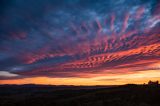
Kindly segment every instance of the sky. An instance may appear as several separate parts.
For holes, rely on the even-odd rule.
[[[0,84],[42,84],[65,85],[118,85],[130,83],[140,84],[145,83],[150,80],[160,80],[160,4],[160,0],[8,0],[1,0],[0,3],[0,75]]]

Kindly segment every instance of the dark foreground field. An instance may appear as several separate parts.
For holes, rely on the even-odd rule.
[[[160,106],[160,86],[136,85],[131,85],[117,86],[107,87],[103,86],[95,87],[84,87],[78,86],[80,87],[68,86],[52,86],[32,85],[0,85],[0,106]]]

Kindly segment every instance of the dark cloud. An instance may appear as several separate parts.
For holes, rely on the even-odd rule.
[[[13,72],[19,76],[28,77],[35,76],[72,77],[76,76],[79,77],[86,76],[93,73],[94,70],[100,72],[106,69],[111,69],[116,73],[116,69],[127,68],[137,68],[134,70],[144,69],[152,63],[149,62],[153,59],[156,63],[159,58],[160,27],[159,2],[158,0],[134,0],[130,1],[126,0],[63,0],[24,0],[9,0],[11,1],[1,0],[0,13],[1,13],[0,20],[0,70],[4,71]],[[135,64],[136,61],[147,61],[140,64]]]

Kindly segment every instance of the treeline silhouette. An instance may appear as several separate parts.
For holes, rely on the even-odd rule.
[[[160,85],[141,85],[127,84],[129,85],[117,86],[59,86],[39,85],[0,85],[0,106],[160,106]]]

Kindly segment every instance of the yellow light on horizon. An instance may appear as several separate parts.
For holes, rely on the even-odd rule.
[[[124,74],[110,74],[104,75],[106,74],[100,76],[89,78],[72,78],[74,77],[66,78],[56,78],[42,77],[26,78],[22,79],[4,80],[0,80],[0,84],[33,84],[42,84],[59,85],[119,85],[131,83],[138,84],[142,84],[148,82],[150,80],[159,80],[160,82],[160,70],[146,70],[144,71],[139,71],[134,73]]]

